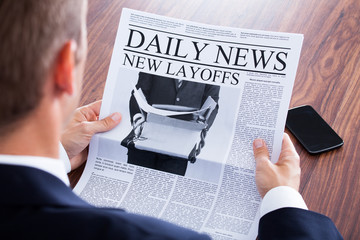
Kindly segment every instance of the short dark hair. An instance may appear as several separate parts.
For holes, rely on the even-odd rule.
[[[0,0],[0,34],[1,38],[0,47],[0,87],[1,91],[0,96],[0,134],[7,132],[8,128],[21,119],[25,117],[33,110],[37,107],[43,95],[42,91],[46,78],[52,67],[58,52],[65,42],[74,39],[79,47],[81,40],[81,23],[82,9],[85,1],[80,0]],[[76,56],[77,63],[80,56]]]

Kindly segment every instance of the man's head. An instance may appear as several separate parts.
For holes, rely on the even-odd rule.
[[[56,78],[61,91],[63,76],[56,72],[59,68],[59,57],[61,62],[70,52],[73,62],[72,74],[78,83],[75,90],[79,91],[81,78],[87,51],[85,19],[87,4],[86,0],[0,0],[0,34],[1,38],[0,49],[0,135],[6,134],[13,129],[25,118],[37,108],[45,95],[44,90],[48,80]],[[70,64],[66,64],[60,68],[65,68]],[[79,95],[75,92],[70,94]]]

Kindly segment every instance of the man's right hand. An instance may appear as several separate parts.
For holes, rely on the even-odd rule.
[[[298,191],[299,190],[301,169],[300,168],[300,159],[290,138],[285,132],[284,134],[281,151],[278,162],[274,164],[269,160],[269,156],[268,149],[266,145],[264,140],[260,139],[256,139],[253,143],[253,147],[256,164],[256,173],[255,177],[258,190],[262,198],[264,197],[267,192],[273,188],[280,186],[288,186],[293,188]]]

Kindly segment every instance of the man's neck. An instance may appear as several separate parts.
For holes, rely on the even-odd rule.
[[[51,119],[51,114],[41,114],[41,109],[37,109],[20,122],[16,124],[12,131],[5,135],[0,138],[0,154],[15,155],[44,156],[42,157],[58,158],[59,150],[58,151],[60,132],[61,131],[53,129],[57,129],[55,125],[58,124],[56,119]]]

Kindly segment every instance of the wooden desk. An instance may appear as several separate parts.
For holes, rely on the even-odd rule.
[[[220,0],[151,0],[147,1],[135,0],[89,0],[88,22],[88,32],[89,48],[87,65],[85,72],[81,104],[85,104],[102,98],[103,91],[110,61],[115,37],[122,8],[126,7],[158,14],[210,24],[253,29],[301,33],[305,36],[291,103],[291,107],[306,104],[312,105],[337,132],[343,138],[345,143],[343,147],[337,150],[317,156],[311,156],[293,139],[301,157],[302,179],[300,190],[309,208],[331,217],[345,239],[360,239],[360,182],[359,178],[360,170],[360,123],[359,119],[360,113],[360,0],[354,0]],[[82,171],[81,169],[70,174],[72,185],[76,183]]]

